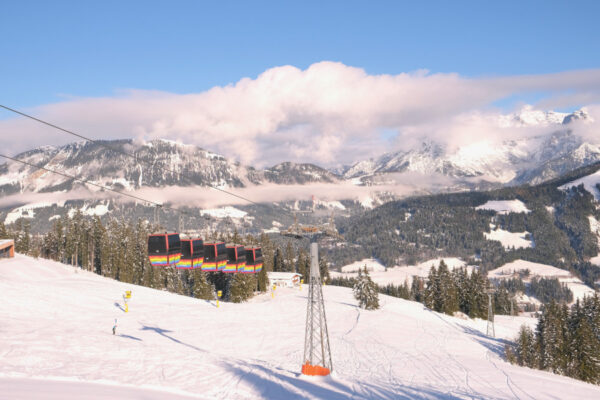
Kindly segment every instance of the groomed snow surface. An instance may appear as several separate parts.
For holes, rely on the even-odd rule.
[[[212,303],[118,282],[53,262],[18,255],[13,259],[0,260],[0,330],[0,397],[10,399],[247,399],[573,399],[600,399],[600,387],[545,372],[514,366],[502,360],[504,341],[485,337],[485,320],[463,320],[429,311],[418,303],[380,295],[381,308],[375,312],[358,309],[350,289],[325,286],[324,291],[334,366],[333,376],[325,378],[311,378],[298,375],[302,358],[307,290],[278,288],[274,299],[268,294],[258,296],[248,303],[240,304],[221,303],[219,309]],[[496,332],[499,338],[513,337],[522,323],[533,325],[535,320],[523,317],[496,317]],[[132,289],[129,314],[123,312],[122,293]],[[117,336],[111,334],[114,318],[118,318]]]

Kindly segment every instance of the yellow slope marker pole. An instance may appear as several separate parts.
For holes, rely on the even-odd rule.
[[[302,291],[302,284],[304,283],[304,279],[301,279],[300,281],[299,290]]]
[[[125,293],[123,296],[125,307],[125,311],[127,314],[128,310],[128,303],[131,298],[131,291],[129,290],[127,291],[125,291]]]
[[[271,295],[272,293],[272,298],[274,298],[275,294],[276,285],[274,283],[272,286],[272,290]]]
[[[222,295],[222,291],[220,290],[218,291],[217,292],[217,297],[216,306],[218,309],[219,305],[219,299],[220,299]]]

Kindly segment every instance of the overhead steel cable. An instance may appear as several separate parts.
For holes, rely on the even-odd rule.
[[[17,114],[58,130],[76,137],[80,138],[98,145],[110,150],[134,159],[137,162],[143,162],[155,169],[156,166],[151,162],[141,159],[133,153],[131,153],[112,147],[101,141],[93,139],[87,137],[56,125],[20,111],[1,104],[0,107]],[[266,205],[254,201],[245,197],[215,186],[207,184],[205,186],[224,193],[252,204],[265,207]],[[171,173],[185,177],[192,181],[191,176],[181,172],[165,167],[159,167],[162,169]],[[281,208],[280,211],[292,216],[294,215]]]
[[[166,209],[169,209],[180,213],[189,214],[185,211],[166,206],[160,203],[137,196],[92,182],[88,180],[80,178],[61,172],[39,165],[38,165],[21,160],[2,154],[0,156],[13,161],[26,165],[52,173],[68,178],[72,179],[76,181],[95,186],[102,189],[116,193],[120,195],[129,197],[137,200],[142,201],[148,204]]]

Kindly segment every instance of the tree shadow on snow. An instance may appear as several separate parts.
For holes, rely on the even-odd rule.
[[[119,304],[121,303],[116,302],[115,301],[114,306],[118,308],[122,311],[125,312],[125,309]]]
[[[353,308],[359,308],[358,304],[353,304],[345,302],[335,302],[342,305],[344,305],[349,306]]]
[[[149,326],[145,325],[142,324],[142,328],[139,329],[142,330],[147,330],[154,331],[160,335],[174,342],[190,348],[200,352],[206,353],[207,351],[199,348],[195,346],[181,341],[167,334],[172,332],[171,330],[161,329],[163,328]]]
[[[461,329],[466,333],[473,337],[472,339],[498,356],[503,359],[505,358],[504,350],[506,345],[510,342],[508,340],[490,337],[477,330],[469,327],[461,326]]]
[[[430,388],[414,387],[396,384],[394,388],[383,387],[362,381],[356,383],[351,386],[330,377],[323,378],[318,377],[316,382],[311,382],[311,378],[303,378],[296,372],[268,368],[262,365],[244,362],[235,365],[227,363],[226,368],[239,377],[239,381],[253,386],[262,398],[301,399],[321,398],[330,400],[361,399],[407,400],[412,399],[436,399],[453,400],[462,398]],[[483,397],[468,395],[472,398],[483,400]]]
[[[117,336],[130,339],[140,341],[142,341],[142,339],[132,336],[123,334],[118,334]]]

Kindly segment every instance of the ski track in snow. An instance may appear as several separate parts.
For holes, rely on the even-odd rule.
[[[0,260],[0,323],[0,392],[12,399],[41,399],[49,389],[61,400],[81,399],[81,392],[94,399],[258,399],[492,399],[600,399],[600,388],[564,377],[507,364],[500,356],[505,339],[516,336],[519,323],[530,320],[523,318],[497,318],[496,327],[500,340],[484,336],[486,320],[464,320],[433,312],[417,303],[380,295],[381,310],[368,311],[357,308],[351,289],[325,286],[324,290],[334,370],[330,377],[304,377],[298,373],[302,364],[307,290],[279,288],[273,300],[268,293],[243,304],[222,303],[220,308],[209,302],[118,282],[54,262],[17,255],[13,260]],[[124,313],[121,296],[124,290],[133,290],[129,313]],[[110,332],[114,318],[118,318],[117,336]]]

